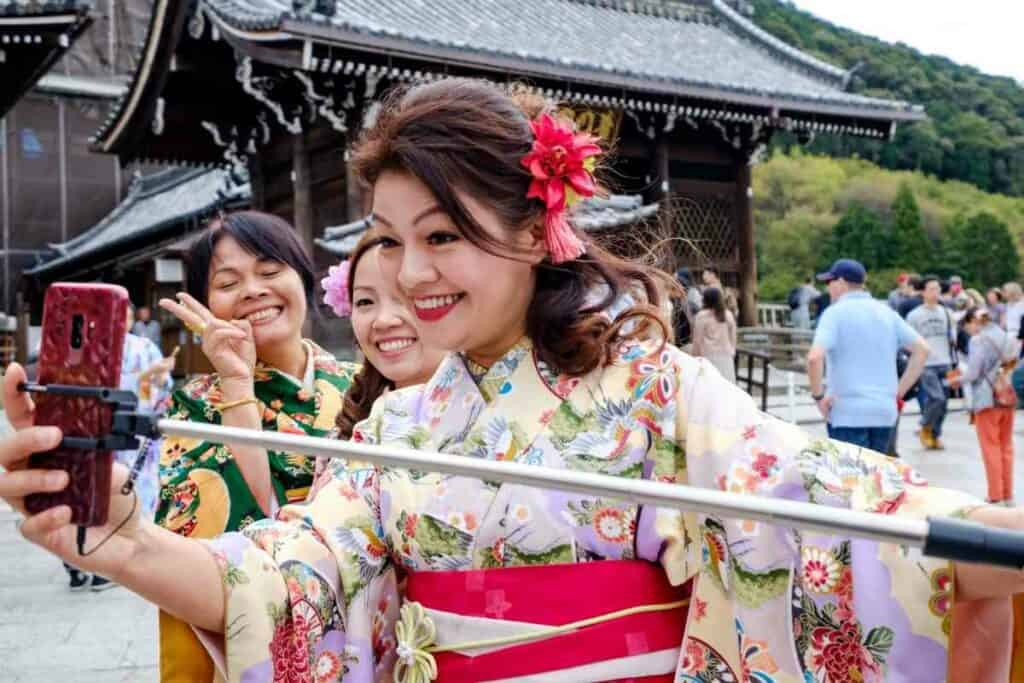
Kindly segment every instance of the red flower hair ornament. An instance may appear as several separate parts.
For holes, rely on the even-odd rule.
[[[593,196],[597,190],[593,175],[597,157],[601,152],[596,137],[574,131],[571,123],[544,113],[530,123],[535,138],[532,149],[522,160],[523,167],[527,167],[533,178],[526,197],[540,199],[546,206],[545,232],[544,236],[551,262],[557,264],[576,259],[584,253],[585,248],[567,220],[567,210],[582,199]]]

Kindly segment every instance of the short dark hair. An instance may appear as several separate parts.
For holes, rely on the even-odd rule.
[[[961,326],[965,325],[971,322],[980,321],[987,319],[991,320],[989,312],[987,308],[980,306],[971,306],[966,312],[961,320]]]
[[[932,282],[936,282],[939,283],[940,291],[942,290],[942,284],[940,278],[934,275],[927,275],[921,279],[921,283],[920,288],[922,291],[927,288],[928,284]]]
[[[908,279],[908,285],[912,287],[916,291],[923,291],[924,287],[924,280],[920,276],[914,275]]]
[[[297,272],[304,286],[309,314],[316,315],[314,266],[295,229],[286,221],[274,215],[255,211],[236,211],[213,220],[208,227],[192,244],[187,255],[188,271],[186,285],[187,292],[204,305],[208,305],[209,273],[216,245],[225,237],[231,237],[247,252],[256,257],[284,264]]]

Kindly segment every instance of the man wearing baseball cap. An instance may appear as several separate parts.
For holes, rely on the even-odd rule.
[[[851,259],[840,259],[833,263],[829,270],[818,275],[818,280],[826,283],[832,303],[821,316],[808,357],[808,373],[812,395],[827,422],[830,437],[885,453],[898,418],[897,404],[919,378],[930,350],[925,340],[886,304],[876,301],[865,288],[866,272],[863,264]],[[897,377],[896,356],[901,347],[910,351],[911,357],[903,377]],[[828,391],[822,382],[827,359]]]

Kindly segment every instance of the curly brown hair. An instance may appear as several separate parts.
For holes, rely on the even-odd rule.
[[[387,378],[364,355],[363,364],[354,377],[351,385],[345,394],[342,408],[336,418],[336,424],[340,438],[346,440],[350,439],[355,425],[368,417],[374,402],[387,390],[394,388],[394,384]],[[349,257],[349,269],[347,279],[347,292],[351,303],[356,271],[362,257],[379,244],[379,239],[370,231],[364,234]]]
[[[357,175],[371,187],[386,170],[410,173],[427,187],[464,236],[475,246],[494,255],[516,258],[517,248],[490,235],[477,221],[453,189],[465,193],[493,211],[510,231],[533,230],[544,224],[544,202],[527,196],[532,177],[521,161],[535,142],[530,121],[543,112],[554,112],[554,104],[521,88],[507,89],[484,81],[462,78],[449,78],[394,91],[386,98],[375,123],[365,130],[354,151],[352,164]],[[671,340],[671,328],[662,317],[660,307],[667,294],[679,286],[665,273],[613,256],[577,228],[576,233],[587,248],[584,257],[554,266],[548,259],[537,267],[536,288],[527,312],[526,328],[540,359],[562,372],[578,376],[611,362],[618,344],[628,339],[649,337],[653,326],[664,340]],[[628,294],[638,302],[612,321],[604,312],[621,296]]]

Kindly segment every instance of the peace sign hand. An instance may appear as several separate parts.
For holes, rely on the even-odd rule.
[[[255,343],[251,324],[244,320],[223,321],[217,318],[202,304],[186,293],[178,293],[178,302],[167,299],[160,300],[160,306],[180,319],[188,328],[201,334],[203,351],[218,374],[225,389],[231,387],[248,388],[248,392],[239,392],[251,396],[256,356]]]

